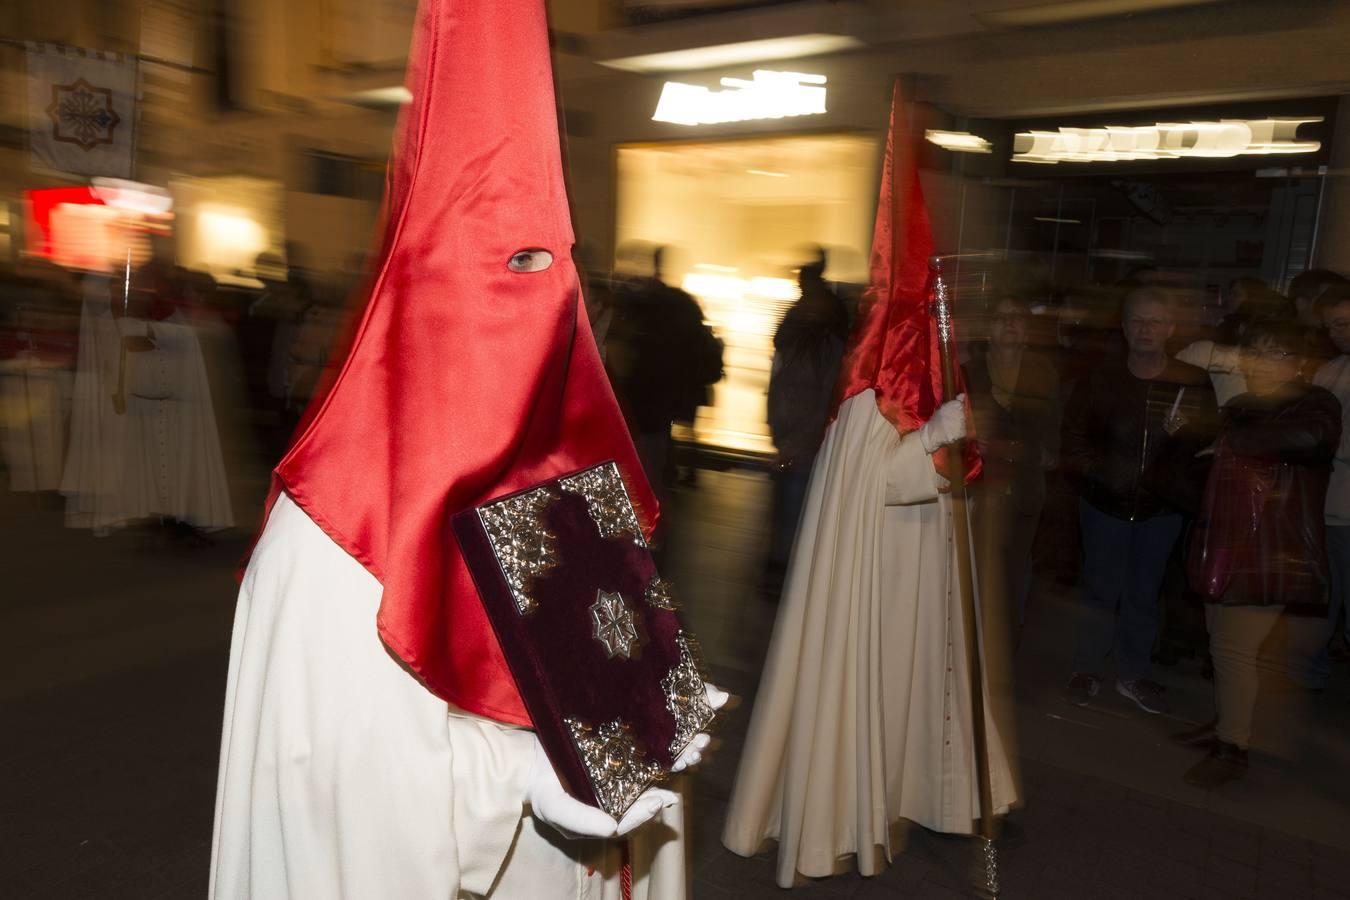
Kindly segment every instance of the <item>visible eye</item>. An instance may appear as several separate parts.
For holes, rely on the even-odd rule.
[[[543,271],[549,268],[553,261],[553,256],[549,251],[535,248],[518,251],[508,260],[508,267],[511,271],[519,273],[533,273]]]

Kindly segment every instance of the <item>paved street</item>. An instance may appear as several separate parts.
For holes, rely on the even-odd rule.
[[[8,586],[0,601],[0,653],[5,661],[0,693],[0,760],[6,773],[0,808],[0,895],[23,898],[196,898],[205,892],[220,719],[234,587],[230,574],[247,543],[242,531],[204,549],[179,548],[149,530],[100,539],[64,529],[59,506],[48,499],[0,494],[0,527]],[[1185,786],[1179,776],[1198,755],[1169,745],[1167,733],[1210,716],[1209,687],[1192,661],[1161,672],[1178,713],[1173,717],[1146,717],[1111,692],[1086,709],[1070,708],[1060,698],[1074,618],[1067,587],[1046,579],[1038,582],[1017,663],[1019,744],[1027,806],[1016,814],[1001,857],[1007,898],[1063,898],[1350,898],[1350,693],[1344,666],[1322,696],[1267,691],[1258,714],[1258,746],[1247,782],[1210,794]],[[677,529],[666,566],[682,588],[690,627],[699,635],[715,678],[742,698],[741,706],[724,717],[719,751],[690,786],[692,861],[697,899],[776,897],[770,854],[744,861],[722,849],[717,837],[776,607],[757,592],[769,488],[762,474],[701,472],[698,487],[677,489],[671,513]],[[954,898],[963,896],[973,858],[971,842],[911,829],[908,849],[883,876],[867,880],[852,874],[796,888],[793,898]]]

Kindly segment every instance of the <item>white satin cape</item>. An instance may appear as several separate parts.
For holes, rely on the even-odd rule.
[[[442,900],[482,895],[502,900],[568,898],[618,900],[619,845],[598,841],[567,841],[527,814],[525,793],[534,740],[532,733],[454,711],[411,676],[381,643],[374,624],[382,589],[376,579],[318,528],[299,507],[283,494],[276,503],[246,572],[239,596],[229,665],[210,878],[210,896],[219,900],[393,900]],[[682,805],[675,805],[632,836],[633,900],[678,900],[686,895]]]
[[[978,815],[978,784],[972,747],[970,698],[950,503],[916,432],[902,438],[880,413],[871,390],[845,401],[818,454],[722,838],[734,853],[753,856],[771,839],[779,840],[777,882],[787,888],[801,875],[821,878],[841,871],[854,854],[861,874],[876,874],[898,849],[891,828],[903,818],[940,832],[971,833]],[[995,807],[1004,812],[1017,798],[1014,775],[993,715],[987,715]]]

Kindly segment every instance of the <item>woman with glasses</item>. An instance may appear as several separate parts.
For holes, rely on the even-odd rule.
[[[1308,360],[1303,332],[1294,322],[1254,322],[1243,335],[1243,365],[1248,391],[1232,399],[1222,412],[1218,440],[1203,453],[1213,453],[1214,460],[1193,539],[1189,565],[1192,587],[1204,597],[1215,673],[1215,721],[1174,737],[1179,743],[1210,748],[1207,756],[1184,775],[1188,783],[1210,789],[1245,775],[1260,668],[1286,669],[1284,661],[1264,659],[1259,650],[1282,615],[1325,616],[1329,596],[1324,544],[1323,508],[1331,466],[1341,433],[1341,407],[1332,393],[1306,382],[1304,371]]]

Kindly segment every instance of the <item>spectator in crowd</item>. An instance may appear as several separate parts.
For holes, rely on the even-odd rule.
[[[342,295],[335,292],[319,292],[308,296],[309,302],[300,314],[286,354],[285,381],[285,420],[287,431],[293,431],[309,401],[321,383],[325,369],[339,365],[341,360],[332,355],[344,324]]]
[[[1185,774],[1186,782],[1209,789],[1244,776],[1258,684],[1257,662],[1262,646],[1283,613],[1326,617],[1328,586],[1322,521],[1331,466],[1342,433],[1341,404],[1326,389],[1305,383],[1302,373],[1307,354],[1303,330],[1293,322],[1253,323],[1244,338],[1244,367],[1249,389],[1224,408],[1215,447],[1201,452],[1216,455],[1193,542],[1189,568],[1193,587],[1204,596],[1215,673],[1215,721],[1175,736],[1178,742],[1209,747],[1208,755]],[[1276,671],[1285,667],[1279,656],[1262,664]]]
[[[1082,593],[1085,614],[1066,695],[1074,704],[1085,705],[1099,692],[1107,658],[1115,651],[1117,691],[1151,714],[1169,710],[1162,686],[1150,680],[1150,657],[1158,627],[1158,593],[1169,556],[1183,524],[1176,508],[1200,488],[1183,463],[1210,442],[1215,411],[1214,395],[1205,371],[1170,358],[1165,349],[1176,325],[1171,299],[1164,289],[1143,286],[1126,295],[1121,315],[1128,352],[1123,360],[1106,360],[1077,385],[1066,413],[1063,449],[1065,467],[1080,487],[1080,527],[1084,549]]]
[[[1231,281],[1223,293],[1225,316],[1211,334],[1200,334],[1175,355],[1179,361],[1202,368],[1208,373],[1219,407],[1224,407],[1234,397],[1246,392],[1239,341],[1251,322],[1271,318],[1292,319],[1292,308],[1287,299],[1270,289],[1258,278],[1242,277]],[[1160,602],[1160,625],[1153,661],[1163,665],[1175,665],[1181,657],[1203,656],[1202,674],[1212,678],[1212,663],[1205,653],[1207,639],[1202,612],[1194,594],[1187,585],[1185,568],[1193,517],[1183,516],[1183,538],[1176,543],[1166,569]]]
[[[1240,363],[1241,353],[1237,345],[1224,343],[1214,338],[1203,337],[1186,345],[1176,356],[1177,360],[1205,370],[1208,374],[1219,406],[1223,407],[1234,397],[1245,392],[1246,386]]]
[[[0,463],[6,471],[10,491],[54,491],[59,487],[66,450],[68,422],[74,382],[74,361],[79,321],[70,313],[75,304],[66,272],[36,257],[25,261],[23,277],[0,280]]]
[[[1235,347],[1240,342],[1243,330],[1248,323],[1294,316],[1294,306],[1288,298],[1274,290],[1259,278],[1244,276],[1232,280],[1224,290],[1223,299],[1224,316],[1219,324],[1217,338],[1219,343]]]
[[[259,439],[270,459],[279,458],[291,436],[286,425],[285,396],[286,369],[290,345],[295,335],[298,318],[308,302],[301,289],[301,282],[289,277],[280,255],[269,252],[258,255],[254,268],[263,287],[237,321],[238,338],[250,408],[253,412]]]
[[[826,259],[822,252],[817,259],[801,267],[799,274],[800,298],[785,315],[775,334],[773,358],[768,393],[768,423],[778,455],[773,481],[773,506],[765,590],[776,597],[784,575],[815,458],[828,421],[835,387],[848,333],[848,314],[842,302],[823,280]]]
[[[1332,660],[1342,661],[1350,656],[1344,621],[1350,589],[1350,432],[1343,430],[1334,463],[1327,492],[1325,513],[1326,543],[1331,583],[1328,626],[1330,640],[1327,651]],[[1315,384],[1331,392],[1341,404],[1343,428],[1350,427],[1350,286],[1336,285],[1319,297],[1319,307],[1330,339],[1339,354],[1318,369],[1313,380]]]
[[[1029,306],[1019,298],[1005,297],[996,301],[987,348],[977,348],[965,372],[977,438],[984,464],[984,476],[976,487],[981,571],[998,580],[985,595],[1003,597],[1010,612],[1010,624],[1019,627],[1023,624],[1032,571],[1032,551],[1046,497],[1046,472],[1058,464],[1060,428],[1059,377],[1051,360],[1029,346],[1032,316]]]
[[[1288,295],[1293,304],[1298,323],[1308,329],[1320,329],[1322,325],[1318,301],[1331,287],[1347,285],[1347,279],[1338,273],[1327,269],[1309,269],[1291,279],[1288,288]]]
[[[1333,358],[1339,352],[1326,335],[1319,301],[1328,290],[1347,285],[1345,277],[1333,271],[1325,269],[1310,269],[1291,279],[1288,292],[1298,323],[1304,330],[1307,358],[1310,364],[1315,367]]]

